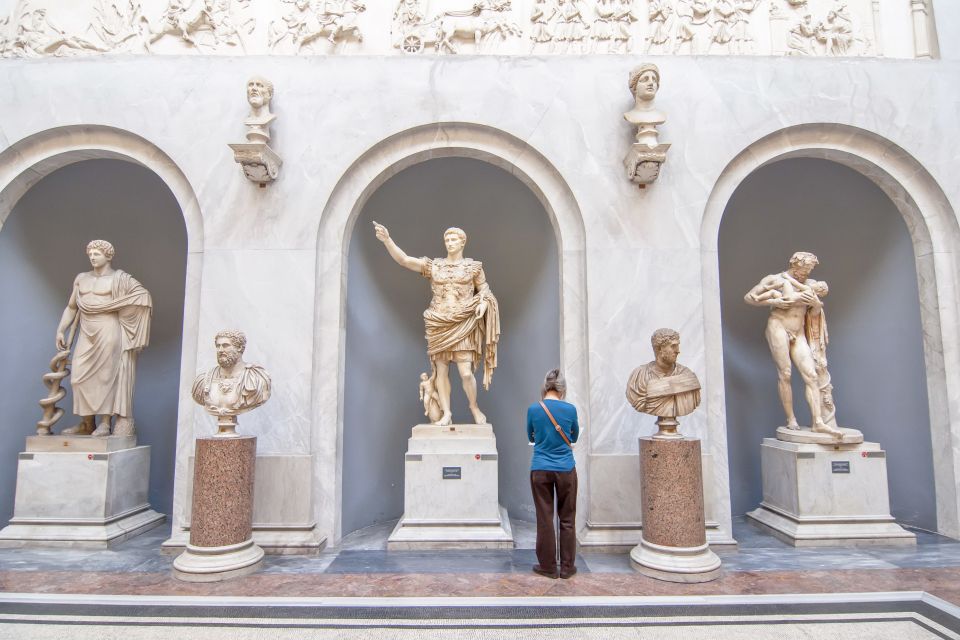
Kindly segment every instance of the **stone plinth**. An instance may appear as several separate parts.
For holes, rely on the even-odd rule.
[[[898,526],[890,513],[885,453],[877,443],[819,445],[787,442],[772,438],[765,438],[761,447],[761,465],[763,489],[763,500],[758,509],[748,513],[748,517],[781,539],[795,546],[811,546],[889,544],[912,545],[916,543],[915,535]]]
[[[36,546],[66,546],[92,548],[107,548],[161,524],[166,517],[152,510],[147,500],[150,462],[150,446],[122,447],[135,441],[135,437],[47,436],[28,436],[27,451],[19,454],[14,513],[9,525],[0,531],[0,547]]]
[[[256,453],[256,436],[210,437],[197,439],[195,460],[190,539],[185,551],[174,562],[174,576],[182,580],[196,582],[212,582],[254,573],[260,567],[264,553],[252,540],[254,469]]]
[[[495,436],[491,425],[416,425],[409,440],[405,463],[404,515],[388,539],[388,549],[513,548],[513,538],[506,510],[498,503],[498,459]]]
[[[699,439],[659,439],[644,437],[639,439],[643,525],[641,541],[630,553],[632,565],[643,574],[657,579],[674,582],[706,582],[719,577],[720,560],[710,549],[706,541],[700,443]]]

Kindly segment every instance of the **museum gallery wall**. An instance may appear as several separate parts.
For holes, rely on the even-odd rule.
[[[645,53],[653,3],[637,2],[629,55],[559,50],[576,40],[573,15],[548,20],[551,37],[564,33],[563,47],[529,56],[536,21],[517,13],[520,36],[505,28],[502,41],[525,43],[496,54],[499,32],[480,44],[454,36],[457,52],[402,52],[389,37],[395,16],[372,5],[358,16],[363,42],[346,29],[340,51],[300,50],[289,33],[272,56],[244,57],[224,25],[195,24],[196,45],[164,31],[150,54],[134,46],[146,31],[108,47],[67,10],[60,42],[41,24],[19,30],[27,11],[10,20],[9,59],[0,60],[3,111],[0,197],[7,299],[31,295],[22,312],[4,308],[5,405],[13,405],[2,447],[12,464],[39,417],[57,320],[91,239],[111,240],[117,266],[133,275],[153,296],[153,331],[139,362],[136,391],[138,443],[152,446],[148,502],[171,519],[171,548],[188,544],[196,438],[214,434],[218,423],[189,396],[194,377],[215,365],[214,336],[224,328],[246,333],[246,360],[265,366],[273,382],[270,402],[242,417],[239,432],[258,438],[251,535],[268,552],[313,552],[364,525],[400,517],[400,468],[411,427],[426,419],[415,388],[429,366],[418,322],[430,295],[419,275],[374,267],[385,259],[370,222],[382,222],[412,256],[442,257],[444,228],[460,226],[469,238],[465,255],[484,262],[490,287],[500,302],[502,341],[497,377],[478,397],[498,442],[500,499],[514,518],[528,519],[523,414],[548,367],[563,366],[584,431],[575,453],[582,476],[577,524],[582,545],[628,548],[640,542],[638,438],[656,431],[653,418],[635,412],[623,397],[629,373],[650,359],[650,334],[670,326],[683,336],[682,362],[700,377],[702,408],[683,419],[682,433],[701,439],[707,541],[733,543],[732,519],[757,506],[761,438],[773,438],[783,419],[763,332],[763,309],[728,309],[765,275],[783,271],[795,250],[818,254],[817,276],[829,282],[830,358],[838,420],[887,450],[892,515],[908,523],[960,536],[957,302],[958,185],[952,177],[958,98],[955,20],[936,23],[940,48],[917,47],[928,19],[957,16],[934,1],[901,33],[868,3],[849,3],[861,31],[848,37],[824,3],[809,6],[823,26],[813,47],[848,46],[780,57],[756,55],[774,46],[770,3],[758,3],[746,33],[730,27],[731,39],[704,56]],[[884,310],[883,288],[862,265],[868,264],[896,291],[896,346],[877,338],[867,359],[859,325]],[[903,412],[889,412],[859,369],[897,361]],[[835,198],[832,210],[819,199],[806,227],[796,225],[806,203],[785,188],[796,183]],[[711,13],[705,42],[726,38],[721,14]],[[648,96],[639,71],[642,63],[656,63],[656,84]],[[469,421],[457,378],[453,377],[455,421]],[[3,486],[4,519],[11,516],[15,479],[9,472]],[[752,52],[729,52],[734,34],[753,33]],[[256,105],[248,83],[257,76],[267,100]],[[408,279],[409,301],[388,286]],[[591,23],[603,2],[584,4]],[[265,15],[250,33],[268,36]],[[537,3],[517,3],[510,11],[533,11]],[[844,252],[837,237],[862,245]],[[867,262],[879,248],[889,260]],[[234,14],[240,34],[251,26]],[[68,414],[54,430],[75,422]]]

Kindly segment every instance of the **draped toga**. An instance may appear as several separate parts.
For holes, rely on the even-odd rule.
[[[115,270],[112,275],[110,298],[90,292],[81,295],[78,279],[75,283],[78,312],[78,336],[72,362],[72,385],[75,414],[79,416],[104,415],[132,416],[136,360],[138,352],[148,345],[152,311],[152,301],[149,293],[135,278],[120,270]]]
[[[211,388],[215,383],[219,384],[224,380],[226,388],[213,395],[221,399],[229,399],[231,406],[217,407],[239,413],[251,410],[265,403],[271,395],[271,380],[265,369],[259,365],[247,363],[240,374],[234,378],[226,378],[221,367],[217,366],[197,377],[192,385],[191,394],[195,402],[205,407],[212,404],[218,406],[216,402],[211,399]]]
[[[497,346],[500,334],[500,324],[498,302],[487,286],[481,262],[466,258],[451,264],[442,258],[434,259],[422,258],[424,265],[420,274],[431,281],[432,298],[429,306],[423,313],[428,356],[432,362],[471,362],[474,366],[482,360],[484,367],[483,385],[488,389],[497,363]],[[476,318],[476,310],[484,301],[488,307],[480,318]]]
[[[700,403],[701,397],[699,381],[695,374],[689,369],[677,363],[672,374],[663,374],[656,366],[656,360],[647,364],[636,368],[631,374],[626,391],[627,400],[636,411],[661,417],[676,417],[690,414]]]

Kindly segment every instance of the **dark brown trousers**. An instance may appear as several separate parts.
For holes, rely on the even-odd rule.
[[[544,569],[557,571],[557,538],[554,528],[554,496],[556,496],[557,511],[559,522],[559,541],[560,571],[566,573],[575,567],[576,545],[575,520],[577,488],[577,474],[575,468],[566,472],[535,470],[531,471],[531,485],[536,514],[537,527],[536,552],[539,565]]]

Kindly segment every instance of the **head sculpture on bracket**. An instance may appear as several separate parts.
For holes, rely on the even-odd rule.
[[[651,63],[645,63],[631,70],[628,77],[628,86],[634,98],[634,106],[622,115],[625,120],[636,127],[635,140],[624,161],[628,179],[644,188],[659,177],[661,166],[666,161],[666,153],[670,146],[666,143],[660,143],[657,127],[666,121],[666,116],[654,106],[654,101],[661,85],[661,76],[658,67]]]
[[[272,391],[271,378],[262,366],[245,362],[242,357],[247,343],[246,334],[237,330],[222,330],[217,333],[214,340],[216,350],[218,366],[197,376],[192,387],[192,398],[218,420],[218,431],[216,435],[220,437],[236,437],[237,415],[259,407],[269,399]]]

